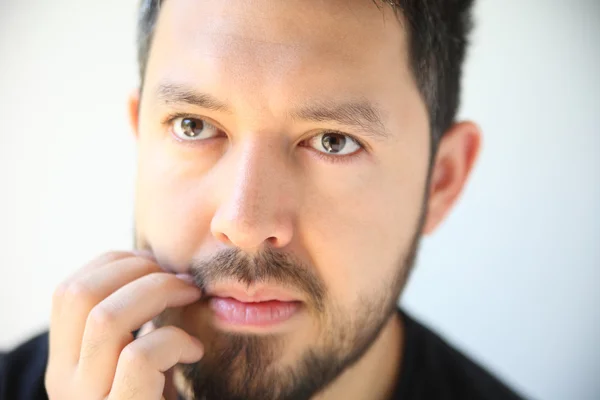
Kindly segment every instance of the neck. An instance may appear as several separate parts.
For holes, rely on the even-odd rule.
[[[369,349],[358,362],[344,372],[324,391],[317,395],[313,400],[332,400],[341,399],[364,400],[387,400],[392,397],[398,378],[403,350],[403,337],[404,331],[402,322],[397,312],[394,313],[380,333],[378,337]]]

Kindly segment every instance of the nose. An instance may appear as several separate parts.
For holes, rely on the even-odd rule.
[[[294,197],[291,191],[290,179],[283,158],[274,152],[272,148],[261,143],[247,144],[238,154],[230,154],[229,165],[224,169],[232,172],[219,177],[222,195],[217,200],[217,206],[211,222],[211,233],[219,242],[250,252],[255,251],[264,246],[270,246],[274,248],[283,248],[291,242],[293,234],[293,222],[291,201]]]

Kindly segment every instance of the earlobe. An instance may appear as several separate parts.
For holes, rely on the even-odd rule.
[[[481,145],[481,135],[479,127],[471,122],[461,122],[453,125],[444,135],[440,142],[433,167],[430,184],[426,220],[423,233],[431,234],[444,219],[462,192],[479,153]]]
[[[130,125],[133,133],[136,139],[138,138],[139,116],[140,94],[140,90],[135,88],[130,94],[128,101],[128,110]]]

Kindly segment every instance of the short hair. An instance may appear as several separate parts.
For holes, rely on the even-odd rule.
[[[474,0],[373,0],[378,7],[386,5],[392,6],[399,18],[406,26],[409,44],[410,67],[416,83],[427,108],[431,133],[432,155],[436,150],[440,139],[453,123],[459,106],[462,69],[468,45],[468,38],[473,25],[471,11]],[[139,11],[137,40],[140,81],[143,86],[155,25],[158,18],[161,0],[141,0]]]

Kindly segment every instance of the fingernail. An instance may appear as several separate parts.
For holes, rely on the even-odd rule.
[[[195,280],[193,276],[189,274],[183,273],[182,273],[174,275],[179,279],[182,280],[190,284],[195,285]]]

